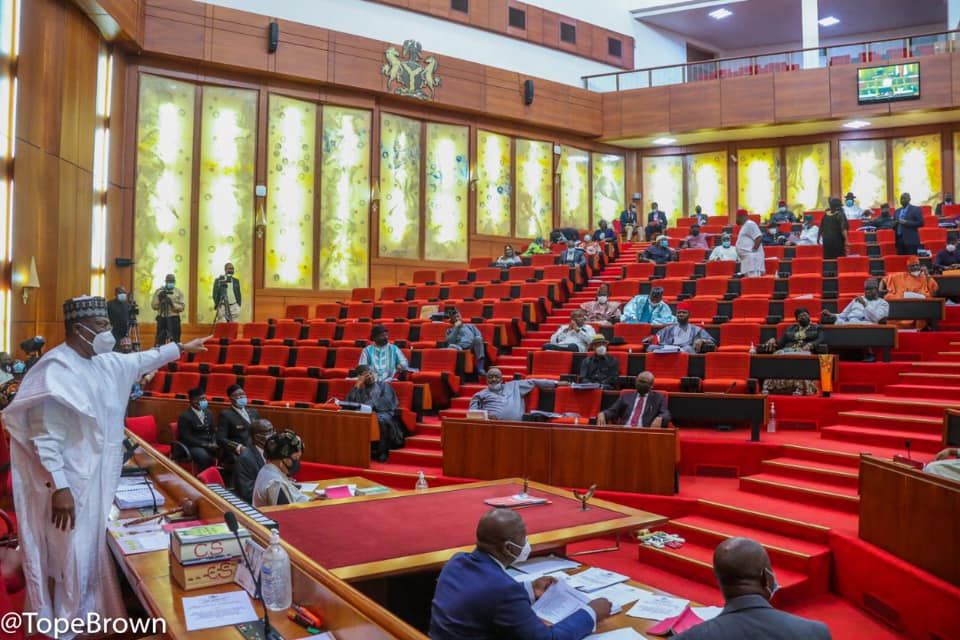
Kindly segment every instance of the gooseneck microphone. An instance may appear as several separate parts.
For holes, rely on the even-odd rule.
[[[244,545],[239,535],[239,528],[235,513],[227,510],[224,514],[224,520],[228,528],[234,535],[238,543],[244,563],[253,578],[255,586],[255,599],[259,601],[263,609],[263,616],[262,620],[263,628],[263,636],[264,640],[282,640],[284,639],[272,630],[269,619],[269,612],[262,595],[261,582],[261,577],[259,573],[255,574],[247,556]]]

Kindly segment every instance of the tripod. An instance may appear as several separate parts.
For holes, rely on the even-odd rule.
[[[227,298],[227,289],[229,282],[225,279],[220,279],[220,294],[214,309],[214,318],[211,325],[210,334],[213,334],[215,327],[220,316],[221,310],[223,315],[224,320],[228,323],[233,322],[232,314],[230,308]]]
[[[129,327],[128,336],[131,341],[131,348],[133,352],[139,352],[141,348],[141,341],[138,320],[136,315],[131,315],[129,321]]]

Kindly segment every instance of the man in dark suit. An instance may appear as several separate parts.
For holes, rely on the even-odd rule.
[[[251,444],[250,428],[253,422],[260,418],[258,412],[248,406],[248,399],[244,390],[239,385],[233,384],[226,389],[231,403],[230,407],[221,411],[219,416],[217,441],[221,448],[235,457]]]
[[[651,210],[648,215],[647,224],[644,229],[645,235],[645,240],[649,242],[653,236],[665,233],[668,223],[666,214],[659,209],[658,203],[654,202],[651,205]]]
[[[253,491],[258,473],[265,463],[263,452],[266,440],[275,433],[273,426],[267,419],[253,420],[250,430],[251,446],[244,449],[237,458],[234,473],[234,492],[242,499],[252,504]]]
[[[919,207],[910,204],[911,198],[909,193],[903,193],[900,198],[901,208],[897,210],[895,217],[895,236],[897,252],[900,255],[915,255],[921,244],[918,229],[924,225],[922,211]]]
[[[224,274],[216,278],[213,285],[212,296],[217,315],[217,322],[238,322],[242,302],[240,284],[235,275],[235,268],[231,262],[224,265]]]
[[[433,601],[429,634],[432,640],[496,640],[508,638],[531,640],[578,640],[593,632],[597,622],[609,616],[611,603],[602,597],[593,600],[553,626],[548,626],[539,619],[532,609],[532,603],[555,583],[555,579],[545,576],[530,582],[518,583],[506,571],[507,566],[526,560],[530,551],[524,522],[518,513],[509,509],[493,509],[480,518],[477,528],[477,547],[470,553],[460,553],[451,558],[440,573]]]
[[[208,403],[204,390],[195,387],[188,392],[190,406],[178,417],[178,439],[189,451],[198,471],[202,471],[215,463],[220,450],[217,440],[217,433],[212,414],[208,408]]]
[[[111,331],[116,341],[118,351],[121,341],[129,334],[130,304],[125,287],[121,286],[116,286],[115,293],[115,298],[107,302],[107,311],[111,324]]]
[[[831,635],[827,625],[774,609],[769,602],[778,587],[767,553],[759,543],[747,538],[730,538],[717,545],[714,554],[714,570],[725,600],[723,611],[715,618],[676,636],[676,640],[739,640],[747,638],[762,638],[766,640],[829,640]]]
[[[609,423],[620,424],[629,427],[656,428],[665,428],[669,426],[671,415],[667,406],[667,399],[663,394],[653,391],[654,377],[650,371],[643,371],[636,378],[636,392],[628,392],[620,395],[613,406],[597,414],[597,423],[600,427]]]

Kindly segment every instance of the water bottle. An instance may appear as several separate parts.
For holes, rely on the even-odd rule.
[[[767,425],[767,433],[776,433],[776,424],[775,403],[771,402],[769,417]]]
[[[756,349],[754,344],[751,340],[749,347],[749,351],[747,351],[751,354],[756,354]]]
[[[422,470],[418,472],[418,477],[414,487],[416,491],[420,491],[427,490],[429,487],[423,471]]]
[[[292,590],[290,560],[288,555],[281,545],[278,531],[272,531],[269,545],[263,553],[261,569],[261,587],[262,595],[266,608],[272,611],[284,611],[290,607],[292,602]]]

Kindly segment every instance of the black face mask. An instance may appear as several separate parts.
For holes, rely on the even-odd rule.
[[[641,395],[645,395],[649,392],[650,388],[650,384],[637,384],[636,387],[637,393]]]
[[[689,317],[683,318],[679,318],[678,316],[677,321],[680,326],[686,326],[689,322]]]
[[[387,336],[385,335],[381,335],[374,339],[375,344],[379,346],[383,346],[387,344],[388,340]]]
[[[802,318],[798,319],[798,323],[801,327],[805,327],[809,325],[811,320],[807,317]]]
[[[291,462],[288,467],[288,476],[294,476],[300,472],[301,468],[301,463],[299,459],[292,459],[291,457]]]
[[[694,236],[699,236],[700,232],[700,230],[698,229],[695,229],[691,230],[691,235]]]

